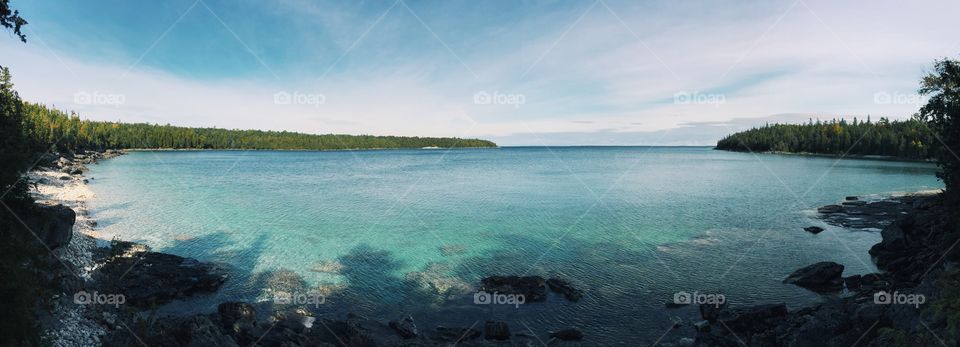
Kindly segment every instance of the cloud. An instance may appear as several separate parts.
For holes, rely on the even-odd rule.
[[[76,54],[50,40],[50,49],[38,39],[25,46],[10,40],[0,40],[4,64],[10,66],[23,98],[78,111],[84,118],[187,125],[335,133],[485,137],[506,144],[712,144],[730,128],[822,115],[909,117],[919,105],[908,102],[876,103],[878,93],[912,95],[925,68],[935,58],[956,55],[958,47],[950,25],[959,3],[934,1],[907,4],[883,1],[867,7],[817,1],[749,2],[723,5],[707,2],[657,4],[626,2],[544,4],[444,4],[438,8],[416,4],[395,7],[377,22],[389,4],[323,6],[299,0],[270,5],[267,15],[284,17],[303,35],[283,34],[299,56],[263,60],[280,78],[195,75],[148,60],[127,71],[134,61],[90,59],[91,53]],[[123,96],[124,104],[76,103],[77,93]],[[278,104],[273,99],[279,91],[302,96],[321,95],[323,102]],[[256,52],[264,51],[254,30],[238,29],[240,37]],[[265,69],[244,50],[230,51],[251,64],[250,69]],[[480,92],[503,98],[480,104],[474,98]],[[179,36],[174,30],[161,47],[175,47]],[[221,26],[215,19],[198,16],[191,21]],[[463,17],[442,16],[456,6]],[[38,27],[36,31],[55,36],[57,31]],[[164,56],[188,55],[192,52],[164,52]],[[137,58],[141,50],[119,55]],[[221,40],[237,40],[227,32]],[[272,38],[267,47],[280,47]]]

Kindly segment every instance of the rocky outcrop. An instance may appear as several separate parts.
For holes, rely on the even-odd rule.
[[[19,213],[28,228],[44,246],[52,250],[68,244],[73,236],[73,229],[76,219],[76,213],[70,208],[61,204],[53,205],[36,204],[29,213]]]
[[[913,209],[914,203],[928,199],[929,197],[908,195],[908,196],[897,197],[876,201],[868,201],[856,199],[852,200],[848,199],[839,205],[829,205],[818,208],[818,212],[826,223],[836,226],[859,229],[881,229],[892,223]]]
[[[827,287],[833,290],[845,284],[847,291],[843,296],[823,296],[823,303],[790,311],[782,304],[735,308],[701,305],[701,321],[693,324],[696,331],[695,346],[846,346],[856,345],[875,346],[910,344],[919,345],[944,343],[937,337],[932,337],[930,333],[945,336],[943,330],[947,325],[946,320],[933,321],[930,315],[921,315],[923,304],[890,303],[894,294],[901,299],[922,297],[927,304],[936,298],[939,292],[933,283],[943,269],[931,255],[936,246],[946,244],[947,214],[936,201],[936,197],[908,197],[891,200],[909,206],[887,209],[895,212],[905,208],[911,212],[890,223],[881,233],[883,240],[870,250],[882,273],[855,275],[842,278],[843,265],[827,262],[814,264],[796,271],[788,277],[789,283],[817,288]],[[927,336],[927,340],[898,340],[890,336],[890,331],[912,337]],[[889,218],[882,214],[867,218]],[[925,324],[920,318],[929,319]]]
[[[568,281],[558,278],[545,279],[540,276],[490,276],[481,280],[481,287],[480,289],[489,293],[523,295],[526,302],[534,302],[547,300],[547,287],[551,291],[562,295],[568,300],[575,302],[581,299],[583,295],[583,291],[575,287]]]
[[[114,255],[107,258],[106,262],[94,273],[94,277],[102,284],[105,290],[123,294],[130,305],[141,308],[146,308],[200,293],[214,292],[228,277],[226,270],[220,265],[200,262],[191,258],[186,258],[170,254],[146,251],[146,247],[137,247],[138,245],[127,242],[119,242],[113,249]]]
[[[787,278],[783,280],[783,283],[792,284],[820,292],[841,290],[843,286],[842,274],[844,269],[843,265],[832,262],[819,262],[797,270],[790,274]]]

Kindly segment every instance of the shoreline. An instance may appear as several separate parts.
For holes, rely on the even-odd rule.
[[[244,151],[271,152],[342,152],[365,151],[379,151],[402,150],[439,150],[462,149],[501,149],[501,146],[494,146],[490,147],[445,147],[431,148],[413,147],[391,148],[360,148],[338,149],[256,149],[252,148],[248,149],[240,148],[209,149],[199,148],[142,148],[124,149],[123,152],[193,152],[216,151],[231,151],[229,152]]]
[[[69,243],[52,251],[53,255],[62,262],[65,268],[85,283],[92,280],[92,273],[98,266],[94,254],[98,249],[109,248],[110,242],[101,238],[96,229],[97,221],[90,216],[87,202],[95,196],[83,175],[87,164],[71,165],[62,166],[60,171],[50,168],[27,172],[27,178],[32,184],[30,193],[39,205],[63,205],[75,211],[76,219],[72,227],[72,233]],[[40,316],[42,331],[41,340],[50,342],[52,346],[94,345],[101,343],[100,338],[108,333],[103,324],[92,317],[89,306],[64,304],[70,293],[59,293],[52,296],[50,302],[53,307],[47,311],[47,316]],[[54,163],[64,163],[59,160]],[[70,171],[75,173],[62,172]]]
[[[811,157],[816,157],[842,159],[874,160],[877,161],[902,162],[927,163],[936,163],[936,159],[915,159],[892,156],[874,155],[848,155],[821,153],[803,152],[764,151],[756,152],[743,150],[727,149],[721,149],[713,146],[714,150],[738,153],[747,153],[766,154],[790,156]]]

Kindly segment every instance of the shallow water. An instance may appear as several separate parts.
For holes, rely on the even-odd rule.
[[[663,336],[693,335],[689,328],[671,332],[672,318],[695,319],[696,306],[665,310],[664,305],[679,291],[722,294],[731,305],[786,302],[793,307],[818,300],[815,294],[779,282],[798,267],[826,259],[846,265],[845,275],[875,271],[866,251],[879,240],[879,233],[845,230],[824,225],[812,217],[814,208],[852,195],[882,195],[942,187],[933,164],[723,152],[707,148],[625,147],[505,148],[496,149],[406,150],[315,152],[247,151],[135,152],[91,167],[91,187],[98,196],[90,204],[104,236],[144,242],[158,250],[232,265],[233,276],[218,293],[170,306],[166,313],[212,312],[222,300],[269,301],[268,290],[298,285],[328,290],[326,301],[315,310],[336,317],[352,311],[385,320],[411,313],[423,328],[438,323],[467,326],[490,319],[506,319],[515,332],[529,330],[538,335],[567,326],[582,327],[589,342],[601,344],[649,344]],[[577,304],[552,295],[547,302],[515,306],[474,304],[470,289],[482,277],[497,274],[533,274],[567,278],[587,292]],[[826,226],[827,231],[814,236],[801,230],[808,225]]]

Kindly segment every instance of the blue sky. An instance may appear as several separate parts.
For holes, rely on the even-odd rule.
[[[0,39],[0,64],[10,66],[22,97],[79,112],[83,118],[205,126],[344,133],[484,137],[505,145],[642,144],[711,144],[722,134],[771,120],[788,121],[841,116],[908,117],[922,101],[913,94],[920,77],[933,59],[960,54],[960,43],[950,15],[960,12],[957,1],[878,2],[862,3],[808,0],[724,2],[714,1],[363,1],[247,0],[102,1],[13,0],[12,4],[29,21],[26,45],[8,37]]]

